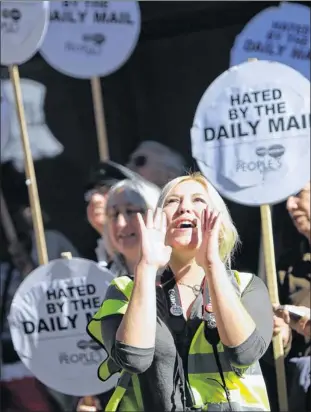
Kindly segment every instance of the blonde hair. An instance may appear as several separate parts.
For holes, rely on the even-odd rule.
[[[200,183],[205,189],[208,195],[209,204],[207,205],[217,212],[220,212],[222,221],[219,243],[219,252],[221,260],[223,261],[227,268],[231,269],[231,263],[234,252],[239,244],[240,242],[237,230],[233,222],[227,207],[222,198],[213,186],[201,173],[194,173],[184,176],[178,177],[167,183],[162,190],[158,202],[157,207],[163,208],[165,201],[172,189],[181,183],[188,181],[194,181]]]

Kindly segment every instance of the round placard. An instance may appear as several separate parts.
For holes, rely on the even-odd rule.
[[[48,26],[49,16],[49,1],[1,1],[1,65],[6,65],[21,64],[31,59],[40,47]]]
[[[64,1],[62,2],[51,2],[50,25],[46,36],[41,48],[41,53],[45,60],[55,69],[69,76],[77,78],[90,78],[96,76],[105,76],[119,69],[128,59],[132,53],[137,43],[140,31],[140,9],[137,1]]]
[[[276,62],[260,61],[253,61],[236,66],[226,71],[213,82],[203,95],[195,114],[191,135],[192,153],[202,172],[224,197],[241,204],[257,206],[264,204],[273,204],[283,201],[290,195],[300,190],[310,178],[310,82],[302,75],[288,66]]]
[[[310,7],[294,2],[281,2],[279,6],[270,7],[265,9],[249,21],[240,34],[236,37],[234,45],[231,51],[230,60],[230,65],[233,66],[245,62],[249,58],[256,58],[260,60],[271,60],[286,64],[303,74],[306,78],[310,79]]]
[[[78,258],[68,260],[62,259],[55,260],[34,270],[22,283],[14,296],[8,320],[14,347],[22,361],[39,380],[49,387],[63,393],[76,396],[94,395],[108,391],[114,387],[118,378],[118,374],[113,375],[107,381],[103,382],[98,379],[97,372],[98,367],[107,357],[107,352],[88,336],[86,329],[88,323],[99,308],[109,285],[114,276],[109,270],[101,269],[95,262]]]

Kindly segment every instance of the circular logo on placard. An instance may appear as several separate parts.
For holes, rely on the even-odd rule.
[[[107,352],[87,334],[86,327],[100,307],[108,287],[114,276],[109,270],[102,269],[94,262],[83,259],[74,258],[69,260],[59,259],[51,262],[38,268],[28,275],[18,289],[13,299],[9,317],[10,330],[14,347],[20,358],[27,367],[41,382],[57,391],[71,395],[80,396],[94,395],[108,391],[114,387],[118,378],[118,374],[114,374],[104,382],[98,379],[97,372],[98,368],[108,357]]]
[[[140,10],[138,2],[114,1],[78,1],[73,2],[50,2],[50,22],[48,31],[41,48],[41,53],[45,60],[55,69],[69,76],[80,78],[90,78],[96,76],[105,76],[119,69],[128,59],[136,46],[140,31]]]
[[[49,19],[49,1],[1,1],[1,65],[21,64],[30,59],[36,53],[40,46],[46,31]]]
[[[204,94],[196,110],[191,135],[192,153],[204,175],[218,190],[222,195],[235,202],[254,206],[277,203],[284,200],[290,195],[299,191],[310,178],[310,81],[289,66],[279,63],[258,60],[241,64],[230,69],[219,76],[209,87]],[[286,180],[286,185],[281,184]]]

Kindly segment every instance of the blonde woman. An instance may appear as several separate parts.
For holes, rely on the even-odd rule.
[[[229,411],[270,411],[265,385],[258,362],[268,347],[272,337],[273,315],[266,287],[260,279],[250,274],[231,272],[231,257],[238,240],[238,235],[224,202],[210,183],[200,174],[175,179],[167,184],[162,191],[155,216],[150,210],[145,221],[139,213],[137,217],[137,227],[140,233],[140,245],[133,282],[129,283],[123,278],[118,278],[112,283],[102,306],[93,322],[100,322],[103,341],[112,359],[123,370],[119,384],[105,410],[183,411],[188,410]],[[131,406],[127,397],[129,382],[131,382],[138,406]],[[162,270],[161,283],[156,285],[155,280],[158,272]]]

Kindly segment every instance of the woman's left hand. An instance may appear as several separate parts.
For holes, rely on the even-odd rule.
[[[220,214],[210,210],[207,206],[206,209],[202,212],[201,223],[201,227],[202,239],[200,248],[196,257],[197,262],[205,271],[206,274],[210,267],[216,264],[218,265],[221,264],[221,261],[219,253],[219,243],[221,223],[221,218]]]

